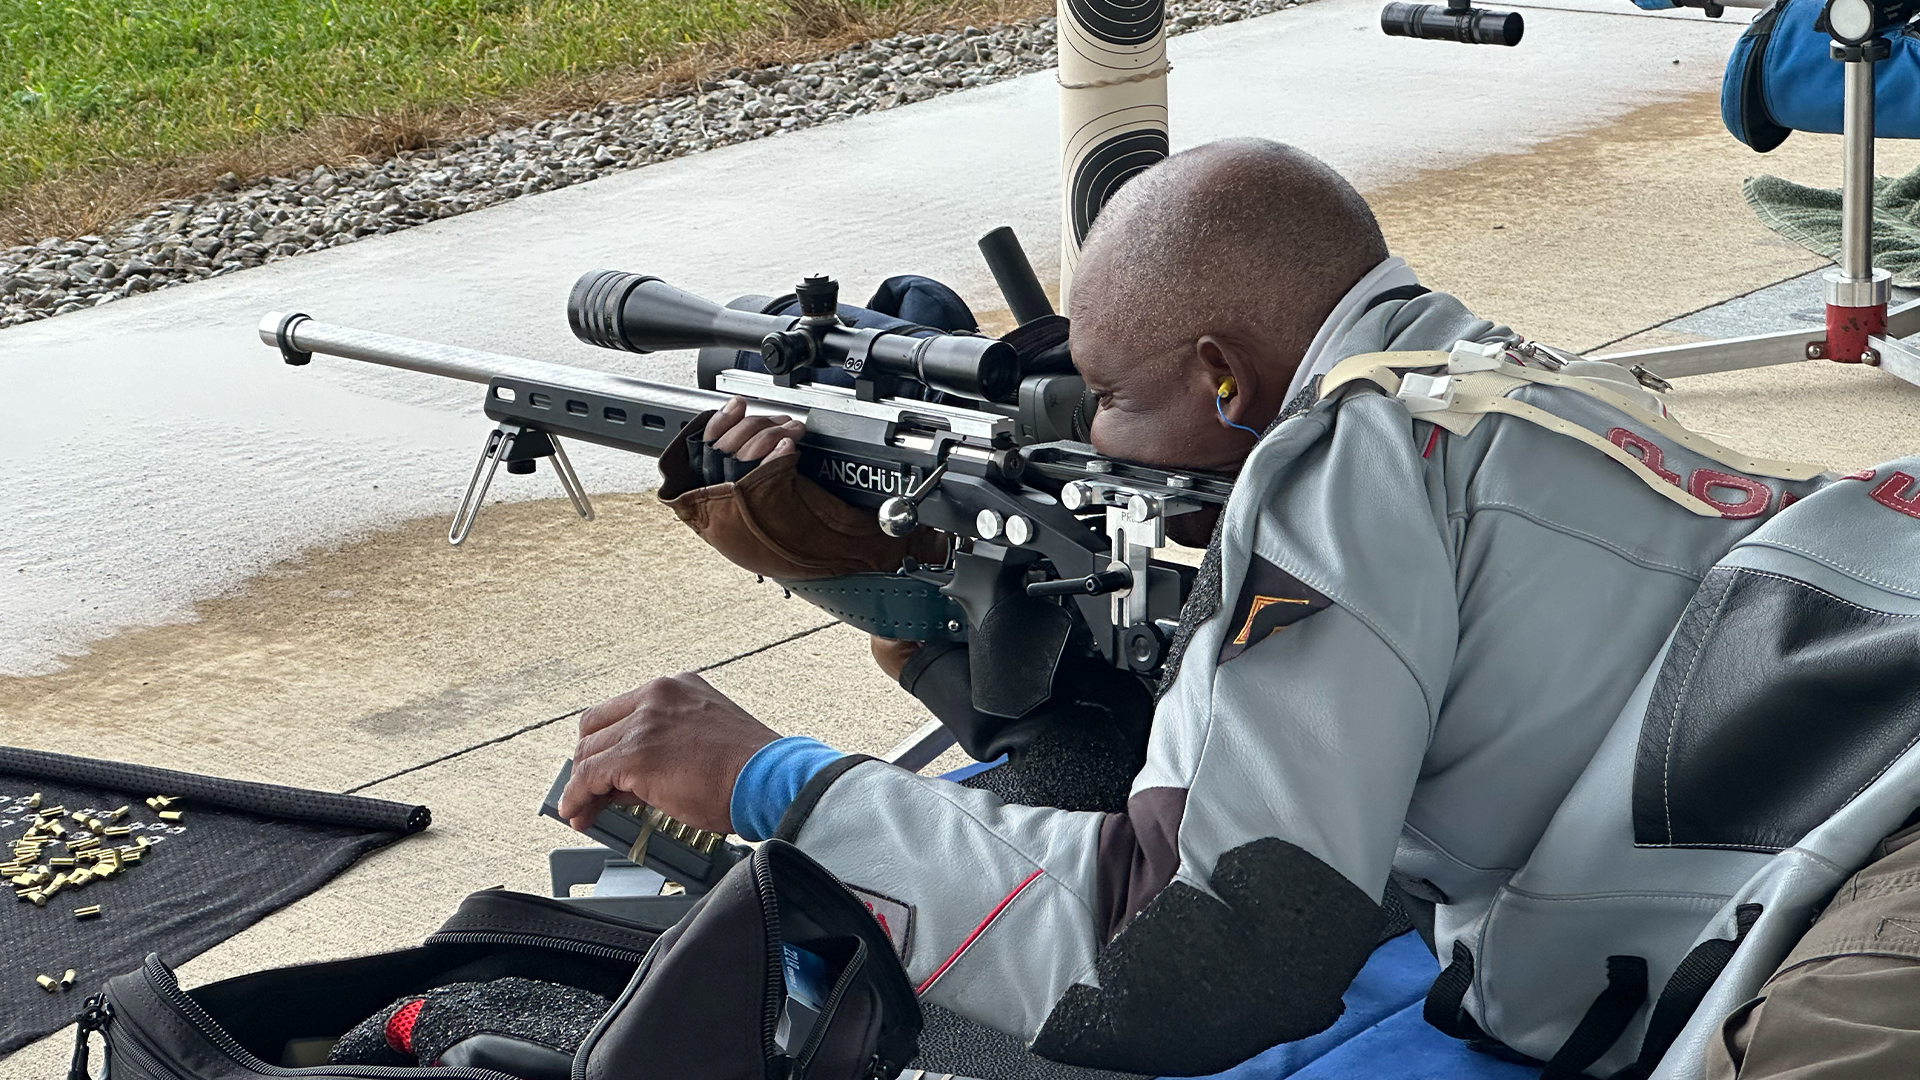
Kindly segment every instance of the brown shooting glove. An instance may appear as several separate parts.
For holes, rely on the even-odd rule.
[[[944,561],[946,543],[940,533],[923,527],[904,540],[881,532],[874,512],[848,503],[798,472],[799,454],[788,454],[762,462],[743,462],[712,450],[703,439],[710,411],[693,419],[685,428],[680,451],[670,450],[661,456],[659,499],[708,544],[735,564],[754,573],[784,581],[811,580],[865,572],[893,573],[909,554],[925,563]]]

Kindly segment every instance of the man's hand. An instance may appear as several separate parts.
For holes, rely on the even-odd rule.
[[[717,450],[743,462],[755,462],[797,452],[797,441],[804,436],[805,428],[801,422],[784,415],[747,417],[747,404],[744,398],[733,397],[709,419],[702,437]]]
[[[687,673],[653,680],[642,687],[588,709],[582,716],[571,779],[562,795],[558,811],[579,831],[609,805],[644,802],[696,827],[720,833],[731,833],[730,804],[734,783],[749,757],[779,736],[696,675]]]
[[[921,642],[892,639],[870,634],[870,650],[877,664],[894,682],[898,683],[905,665],[922,647]]]

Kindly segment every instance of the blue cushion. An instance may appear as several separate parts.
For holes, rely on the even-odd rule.
[[[1536,1080],[1539,1067],[1514,1064],[1480,1054],[1428,1025],[1421,1016],[1426,992],[1439,970],[1436,962],[1418,936],[1409,932],[1378,947],[1344,996],[1346,1011],[1333,1027],[1306,1039],[1276,1046],[1210,1080],[1380,1080]]]

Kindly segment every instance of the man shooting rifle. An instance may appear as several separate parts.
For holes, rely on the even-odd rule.
[[[1170,520],[1209,551],[1176,638],[1141,764],[1123,802],[1097,810],[1021,804],[771,731],[693,674],[662,678],[587,711],[562,812],[581,826],[612,801],[641,800],[705,829],[790,838],[852,886],[911,911],[902,960],[922,997],[1028,1041],[1038,1054],[1086,1066],[1175,1075],[1210,1073],[1330,1025],[1395,896],[1447,966],[1426,1005],[1435,1026],[1546,1062],[1546,1075],[1701,1076],[1720,1019],[1768,975],[1836,886],[1920,805],[1910,624],[1920,606],[1920,468],[1898,464],[1848,479],[1730,451],[1681,428],[1632,372],[1529,344],[1423,287],[1393,258],[1361,196],[1318,160],[1273,143],[1234,140],[1178,154],[1129,183],[1105,208],[1085,244],[1072,295],[1071,355],[1099,403],[1090,438],[1104,456],[1238,476],[1225,511]],[[697,433],[721,456],[764,467],[794,452],[797,427],[728,407]],[[882,664],[922,697],[923,651],[877,642]],[[1106,670],[1056,685],[1056,699],[1097,698]]]

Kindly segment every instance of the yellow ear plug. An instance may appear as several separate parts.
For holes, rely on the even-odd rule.
[[[1234,379],[1231,377],[1227,377],[1222,380],[1217,390],[1217,397],[1223,400],[1232,397],[1236,390]]]

